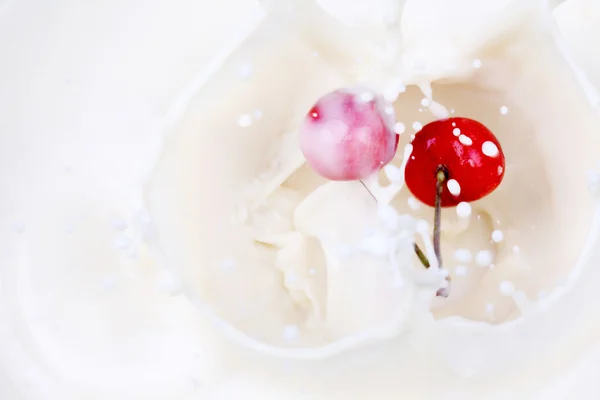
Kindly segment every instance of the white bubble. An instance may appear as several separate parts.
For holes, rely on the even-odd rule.
[[[460,265],[455,267],[455,275],[458,276],[464,276],[467,274],[468,270],[465,266]]]
[[[257,120],[261,119],[263,115],[262,110],[258,109],[256,109],[253,113],[254,118]]]
[[[283,331],[283,335],[286,340],[294,340],[298,338],[299,334],[299,328],[295,325],[289,325],[285,326]]]
[[[460,248],[455,250],[454,257],[458,262],[465,263],[470,263],[472,260],[472,253],[469,249]]]
[[[415,131],[419,131],[421,130],[423,126],[420,122],[416,121],[414,121],[412,125],[412,127]]]
[[[238,125],[241,127],[248,127],[252,125],[252,116],[248,114],[244,114],[238,118]]]
[[[398,122],[394,125],[394,129],[395,133],[400,134],[404,133],[406,128],[405,127],[404,123],[400,122]]]
[[[430,104],[430,100],[426,98],[423,98],[420,103],[424,107],[428,107]]]
[[[474,68],[478,69],[479,68],[482,66],[482,63],[480,59],[475,59],[472,64]]]
[[[497,146],[492,142],[490,141],[485,141],[482,146],[482,153],[489,157],[497,157],[499,154],[499,150]]]
[[[465,202],[461,202],[456,206],[456,211],[457,215],[461,218],[466,218],[470,216],[472,212],[472,209],[469,203]]]
[[[317,272],[315,268],[311,268],[308,270],[308,274],[312,276],[316,275]]]
[[[498,243],[504,240],[504,233],[500,230],[494,230],[492,233],[491,237],[493,242]]]
[[[459,141],[464,145],[465,145],[469,146],[473,144],[472,139],[467,136],[463,134],[462,133],[459,137]]]
[[[485,309],[486,307],[486,312],[491,313],[494,311],[495,307],[492,303],[486,303]]]
[[[447,187],[449,191],[453,196],[457,196],[460,195],[461,191],[461,188],[459,183],[454,179],[450,179],[447,183]]]
[[[475,262],[478,266],[483,267],[488,267],[493,261],[493,256],[491,252],[486,250],[482,250],[477,253],[475,257]]]
[[[453,130],[453,134],[458,137],[460,136],[461,132],[462,131],[458,128],[454,128]]]
[[[506,281],[502,281],[499,285],[499,288],[500,292],[504,295],[511,295],[514,293],[515,289],[514,285],[511,281],[505,280]]]
[[[507,106],[501,106],[500,109],[500,113],[503,115],[507,115],[509,110]]]

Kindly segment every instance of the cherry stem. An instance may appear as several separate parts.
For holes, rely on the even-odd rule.
[[[364,180],[359,180],[359,181],[365,189],[371,196],[377,203],[377,199],[371,191],[363,181]]]
[[[422,264],[425,268],[430,268],[430,263],[428,259],[424,253],[417,244],[418,243],[414,243],[414,250],[417,256]]]
[[[433,242],[434,250],[438,263],[438,268],[442,269],[442,262],[440,238],[441,234],[441,201],[443,186],[446,181],[448,172],[447,167],[443,165],[438,165],[436,172],[436,189],[434,217]]]

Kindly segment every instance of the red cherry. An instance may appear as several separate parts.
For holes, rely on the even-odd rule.
[[[343,181],[364,179],[376,172],[392,160],[396,151],[399,137],[394,131],[393,108],[379,96],[364,88],[339,89],[321,97],[308,113],[299,131],[300,147],[309,165],[320,175],[330,180]]]
[[[481,199],[496,189],[503,179],[505,168],[505,158],[500,143],[491,131],[482,124],[474,120],[466,118],[450,118],[432,122],[424,126],[416,135],[412,142],[413,151],[406,165],[405,178],[406,184],[414,196],[422,202],[432,207],[435,205],[437,174],[439,165],[445,166],[446,177],[441,197],[441,207],[453,207],[462,202],[471,202]]]

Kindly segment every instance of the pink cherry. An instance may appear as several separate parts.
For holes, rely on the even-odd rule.
[[[359,180],[364,179],[375,173],[392,160],[397,149],[399,137],[393,130],[394,121],[393,108],[379,96],[364,88],[339,89],[321,97],[309,111],[299,131],[300,147],[308,163],[318,174],[330,180],[339,181]]]

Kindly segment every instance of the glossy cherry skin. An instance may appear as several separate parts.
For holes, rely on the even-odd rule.
[[[364,88],[339,89],[321,97],[307,114],[299,131],[299,139],[300,147],[309,165],[320,175],[330,180],[338,181],[361,180],[375,173],[392,160],[396,151],[399,137],[393,130],[394,123],[393,108],[379,96]]]
[[[486,196],[496,189],[503,179],[505,171],[505,157],[501,146],[498,140],[491,131],[479,122],[472,119],[456,117],[432,122],[424,126],[416,135],[412,143],[413,151],[406,165],[405,177],[406,185],[415,197],[422,202],[433,207],[435,203],[436,183],[436,171],[441,164],[447,168],[447,174],[442,193],[441,202],[441,207],[452,207],[457,205],[461,202],[473,202]],[[452,184],[453,194],[449,189],[448,180],[456,180]],[[456,191],[457,185],[454,183],[458,183],[460,190]]]

